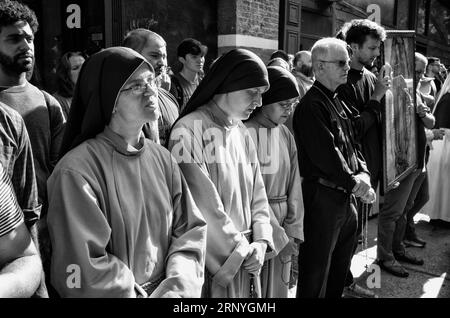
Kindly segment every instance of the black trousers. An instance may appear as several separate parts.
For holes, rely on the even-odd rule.
[[[300,246],[299,259],[299,274],[297,292],[297,298],[341,298],[347,274],[349,270],[353,253],[357,228],[357,215],[355,198],[338,190],[332,189],[314,182],[304,182],[302,186],[305,210],[304,221],[304,228],[305,242]]]

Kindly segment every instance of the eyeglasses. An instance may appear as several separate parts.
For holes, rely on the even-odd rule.
[[[155,78],[152,78],[148,80],[143,82],[133,84],[133,85],[128,88],[120,90],[122,91],[120,92],[131,91],[133,94],[138,95],[142,94],[147,91],[148,88],[150,88],[154,90],[158,87],[157,86]]]
[[[350,65],[351,60],[333,60],[329,61],[323,60],[318,60],[325,63],[329,63],[336,64],[338,67],[343,68],[348,65]]]
[[[293,102],[283,103],[284,104],[279,103],[280,106],[285,110],[290,110],[297,104],[298,104],[299,101],[297,100]]]

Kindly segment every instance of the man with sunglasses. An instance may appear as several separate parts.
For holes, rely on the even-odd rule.
[[[299,155],[300,172],[304,180],[302,184],[305,211],[304,218],[304,232],[305,242],[301,245],[299,255],[299,277],[297,298],[314,298],[318,297],[341,298],[345,280],[352,258],[357,226],[356,213],[356,198],[368,203],[375,201],[375,194],[370,184],[370,176],[363,158],[355,145],[351,116],[351,112],[336,93],[336,89],[341,85],[346,83],[350,60],[345,41],[333,38],[324,38],[315,43],[312,49],[312,62],[316,81],[300,102],[294,114],[294,129]]]

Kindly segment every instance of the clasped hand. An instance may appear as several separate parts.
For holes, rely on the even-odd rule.
[[[248,272],[255,275],[259,275],[264,262],[267,245],[264,241],[257,241],[250,244],[249,251],[245,260],[244,259],[243,268]]]
[[[293,238],[289,238],[289,241],[285,247],[279,252],[279,256],[281,260],[281,261],[285,262],[289,260],[292,256],[298,256],[299,252],[299,248],[298,245]]]
[[[352,193],[364,203],[370,204],[376,201],[376,195],[374,190],[372,189],[370,181],[370,176],[366,173],[361,173],[355,176],[355,178],[356,184],[352,191]]]

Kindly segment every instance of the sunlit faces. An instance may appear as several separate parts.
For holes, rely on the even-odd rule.
[[[26,72],[31,71],[33,67],[34,51],[34,37],[32,29],[27,22],[19,21],[11,25],[1,27],[0,38],[0,65],[7,71],[19,74]]]
[[[147,46],[143,49],[141,53],[153,67],[157,76],[159,76],[167,65],[167,54],[166,45],[163,41],[157,40],[153,40],[148,42]]]
[[[291,99],[266,105],[260,110],[264,115],[274,123],[279,124],[285,123],[291,114],[295,105],[298,103],[298,98],[293,98]]]
[[[376,59],[380,54],[380,49],[381,41],[374,38],[368,35],[365,42],[360,46],[356,44],[352,44],[351,47],[353,51],[353,57],[351,58],[357,59],[358,62],[363,65],[367,68],[370,69],[373,65]]]
[[[339,46],[333,46],[330,50],[328,57],[320,60],[319,61],[324,64],[321,70],[322,75],[321,77],[329,84],[329,88],[336,89],[339,85],[347,83],[347,78],[350,67],[350,61],[347,49],[343,47]]]
[[[193,72],[198,73],[202,71],[203,69],[204,64],[205,60],[204,56],[200,54],[199,55],[195,55],[188,53],[190,54],[186,54],[185,58],[181,57],[179,59],[185,68]]]
[[[119,116],[125,122],[141,124],[159,119],[160,113],[158,103],[158,92],[155,80],[155,76],[148,66],[144,64],[137,69],[123,87],[119,94],[115,108],[115,112],[113,116]]]
[[[225,110],[230,118],[234,120],[244,120],[248,119],[252,112],[258,107],[262,106],[262,95],[268,88],[268,86],[263,86],[259,87],[251,88],[232,92],[225,94],[225,102],[227,103],[227,107]]]
[[[78,79],[81,68],[85,60],[81,55],[74,55],[69,58],[70,68],[70,79],[75,85]]]

